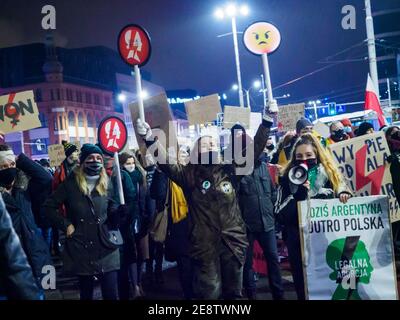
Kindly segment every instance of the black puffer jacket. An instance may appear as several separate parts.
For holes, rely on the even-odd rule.
[[[108,196],[101,196],[95,188],[89,197],[84,195],[80,190],[76,181],[75,173],[72,173],[57,189],[47,200],[44,205],[47,218],[57,227],[65,233],[70,223],[75,227],[75,231],[70,238],[66,239],[65,248],[63,252],[64,272],[68,274],[77,275],[93,275],[118,270],[120,266],[118,249],[112,247],[106,239],[108,238],[107,231],[104,227],[109,215],[116,213],[117,205],[112,199],[114,195],[111,182],[109,185],[110,188]],[[63,203],[66,209],[66,217],[64,218],[58,210]]]
[[[0,296],[5,296],[9,299],[36,300],[39,299],[40,293],[25,254],[21,246],[19,239],[12,226],[11,220],[7,212],[3,201],[0,194]]]
[[[275,223],[274,214],[274,204],[276,200],[276,190],[274,186],[266,163],[264,162],[258,161],[252,174],[244,177],[240,181],[238,193],[239,197],[239,203],[241,210],[243,219],[247,227],[249,232],[268,232],[274,230]]]
[[[38,164],[31,160],[23,154],[20,154],[16,163],[17,168],[21,170],[23,174],[20,172],[11,193],[3,191],[2,193],[6,208],[10,215],[15,230],[20,239],[23,248],[32,269],[34,275],[38,280],[42,275],[42,270],[43,266],[52,264],[48,246],[40,233],[37,225],[36,225],[32,211],[32,203],[38,199],[32,199],[32,193],[41,198],[41,192],[40,187],[47,185],[49,175],[47,171]],[[29,183],[23,182],[26,178],[24,174],[30,177]],[[35,192],[31,191],[36,188]]]

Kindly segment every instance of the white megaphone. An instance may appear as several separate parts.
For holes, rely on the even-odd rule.
[[[297,186],[302,185],[308,180],[308,166],[305,164],[301,164],[299,165],[294,167],[290,169],[288,176],[290,182],[295,185]]]

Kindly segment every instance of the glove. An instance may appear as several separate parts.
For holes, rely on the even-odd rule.
[[[144,122],[139,118],[136,123],[136,127],[137,133],[145,140],[149,140],[152,135],[152,131],[149,125],[145,122]]]

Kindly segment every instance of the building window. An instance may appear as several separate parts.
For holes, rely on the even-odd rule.
[[[91,104],[92,104],[92,98],[91,94],[92,93],[86,92],[86,103]]]
[[[48,124],[47,119],[44,113],[39,113],[39,119],[42,125],[42,127],[48,127]]]
[[[57,89],[57,100],[61,100],[61,94],[60,89]]]
[[[81,111],[78,115],[78,127],[84,127],[84,118],[82,113]]]
[[[110,97],[106,96],[105,99],[105,105],[107,106],[111,106],[111,102]]]
[[[58,121],[58,116],[55,116],[53,122],[54,120],[54,131],[58,131],[58,126],[57,119]]]
[[[94,124],[93,119],[91,115],[89,114],[87,114],[87,124],[88,128],[95,128],[95,122]]]
[[[96,105],[100,105],[100,99],[99,95],[95,94],[97,95],[94,95],[94,102]]]
[[[69,127],[75,127],[75,115],[71,110],[68,114],[68,119]]]
[[[81,104],[82,100],[82,93],[79,91],[77,91],[76,94],[77,102],[80,102]]]
[[[51,100],[54,101],[54,93],[52,88],[50,92],[51,96]]]
[[[64,130],[63,123],[63,116],[59,116],[60,130]]]
[[[36,97],[35,98],[36,102],[42,102],[42,93],[41,89],[36,89],[35,94]]]

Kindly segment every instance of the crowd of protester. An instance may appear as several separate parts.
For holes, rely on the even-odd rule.
[[[139,151],[120,153],[117,159],[105,153],[98,145],[85,144],[79,149],[75,144],[64,141],[65,160],[56,168],[51,168],[48,160],[33,161],[23,153],[16,155],[10,146],[0,141],[0,299],[45,299],[45,292],[42,287],[43,267],[52,264],[52,255],[62,258],[62,273],[78,279],[81,300],[93,300],[96,282],[100,284],[103,300],[139,299],[146,296],[144,285],[156,288],[164,284],[163,267],[165,261],[176,262],[183,299],[257,299],[257,288],[253,268],[253,251],[255,240],[260,244],[268,266],[268,280],[273,299],[278,300],[285,299],[277,243],[277,229],[282,230],[298,300],[305,300],[305,294],[297,206],[297,202],[310,198],[317,199],[337,198],[344,203],[353,196],[326,146],[375,132],[372,124],[363,121],[355,131],[349,119],[332,122],[329,127],[330,137],[324,138],[316,132],[308,119],[303,118],[298,121],[295,130],[285,133],[275,146],[270,139],[272,120],[265,116],[254,138],[250,138],[243,127],[236,125],[232,128],[230,141],[223,151],[219,140],[211,135],[202,135],[192,147],[181,145],[175,162],[167,161],[167,154],[146,123],[138,121],[136,129],[148,148],[158,148],[157,160],[148,153],[143,156]],[[383,128],[391,153],[389,159],[395,195],[400,201],[400,128],[393,126]],[[303,163],[308,169],[308,180],[302,185],[292,185],[288,174],[292,168]],[[255,153],[251,171],[247,174],[236,174],[240,166],[238,159],[251,148]],[[166,230],[162,240],[154,236],[154,221],[160,221],[161,215],[166,215]],[[115,162],[119,163],[123,197],[119,192]],[[399,226],[393,223],[394,240],[398,240]]]

